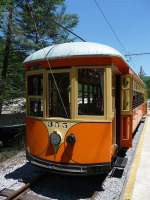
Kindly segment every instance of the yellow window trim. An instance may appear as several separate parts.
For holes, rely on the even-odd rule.
[[[99,122],[101,121],[108,122],[112,121],[114,115],[112,111],[112,66],[80,66],[78,67],[72,67],[68,69],[52,69],[53,73],[70,72],[71,96],[71,109],[70,107],[71,114],[71,118],[68,120],[83,121],[88,121]],[[82,69],[80,68],[103,68],[104,70],[104,115],[95,116],[78,115],[77,96],[78,98],[78,69]],[[48,97],[49,97],[48,75],[51,73],[50,70],[44,69],[40,70],[34,70],[26,72],[26,77],[25,75],[26,81],[26,88],[27,110],[29,113],[29,98],[39,98],[43,99],[44,115],[43,117],[46,118],[50,119],[48,116],[49,105],[49,101]],[[27,81],[27,77],[31,75],[35,75],[36,74],[43,74],[43,95],[41,96],[31,96],[33,95],[28,96]],[[42,119],[41,117],[31,116],[27,116],[30,117],[35,118]],[[64,119],[67,120],[69,119]]]
[[[27,71],[25,77],[26,85],[25,83],[26,87],[26,95],[27,105],[26,103],[27,116],[30,116],[32,115],[29,115],[30,107],[30,99],[39,99],[43,100],[43,117],[46,117],[46,77],[45,79],[46,74],[46,70],[42,69],[43,70],[37,70]],[[39,74],[43,75],[43,95],[28,95],[28,90],[27,79],[29,76],[36,75],[41,75]],[[40,118],[42,117],[38,117],[36,116],[36,118]],[[33,117],[35,117],[35,116],[31,116]]]

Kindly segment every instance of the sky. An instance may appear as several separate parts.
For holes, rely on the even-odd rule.
[[[76,13],[79,17],[79,23],[73,31],[86,40],[86,41],[99,43],[107,45],[112,47],[120,51],[123,55],[128,54],[148,52],[150,53],[150,0],[66,0],[67,12],[70,13]],[[129,63],[134,70],[138,73],[140,69],[140,66],[142,66],[144,70],[145,74],[150,76],[150,54],[148,55],[134,56],[130,57]],[[99,9],[97,7],[95,1],[99,4],[100,7],[103,11],[108,21],[117,35],[122,44],[120,44],[112,32]]]

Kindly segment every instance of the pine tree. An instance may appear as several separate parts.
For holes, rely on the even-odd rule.
[[[0,0],[0,115],[4,98],[16,97],[24,93],[22,89],[23,85],[23,71],[22,62],[27,55],[36,50],[54,43],[59,43],[73,40],[69,33],[56,24],[55,21],[70,29],[74,28],[78,24],[78,19],[77,15],[73,14],[66,14],[65,0],[6,0]],[[32,19],[31,14],[33,17]]]
[[[73,14],[66,14],[66,8],[64,2],[64,0],[33,0],[28,2],[27,0],[26,0],[24,4],[23,5],[21,0],[19,4],[18,2],[19,7],[18,12],[18,17],[16,18],[18,26],[18,33],[16,39],[16,43],[19,38],[19,44],[20,49],[23,49],[30,53],[32,49],[33,50],[36,50],[44,46],[46,46],[50,45],[54,43],[60,43],[74,40],[70,36],[68,32],[63,30],[62,28],[55,23],[55,21],[70,29],[74,28],[77,24],[78,23],[78,19],[77,15]]]
[[[1,114],[2,108],[3,97],[5,92],[6,78],[9,62],[10,51],[11,47],[12,39],[12,24],[13,8],[13,2],[9,3],[8,9],[7,12],[8,12],[7,21],[6,30],[4,28],[4,34],[6,31],[4,48],[4,53],[2,63],[1,75],[0,84],[0,112]],[[5,18],[4,21],[6,20]]]
[[[139,75],[142,79],[145,75],[145,73],[143,67],[144,66],[140,66],[140,70]]]

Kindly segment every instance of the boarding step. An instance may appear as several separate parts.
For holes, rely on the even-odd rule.
[[[113,167],[109,176],[112,177],[121,178],[125,167],[127,163],[128,159],[125,157],[120,157],[118,155],[113,165]]]
[[[114,164],[113,163],[113,167],[118,168],[123,168],[121,169],[125,168],[126,165],[128,160],[126,157],[121,157],[117,156],[117,157]]]

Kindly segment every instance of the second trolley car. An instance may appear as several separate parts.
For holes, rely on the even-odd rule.
[[[128,148],[132,146],[132,140],[133,134],[141,119],[146,113],[146,103],[144,83],[134,71],[130,67],[121,54],[116,50],[108,46],[95,43],[85,42],[71,42],[47,47],[36,52],[27,57],[24,63],[26,71],[27,105],[27,116],[26,123],[27,127],[26,136],[26,150],[28,160],[33,164],[56,172],[76,174],[90,174],[105,173],[111,169],[113,160],[116,156],[118,148]]]

